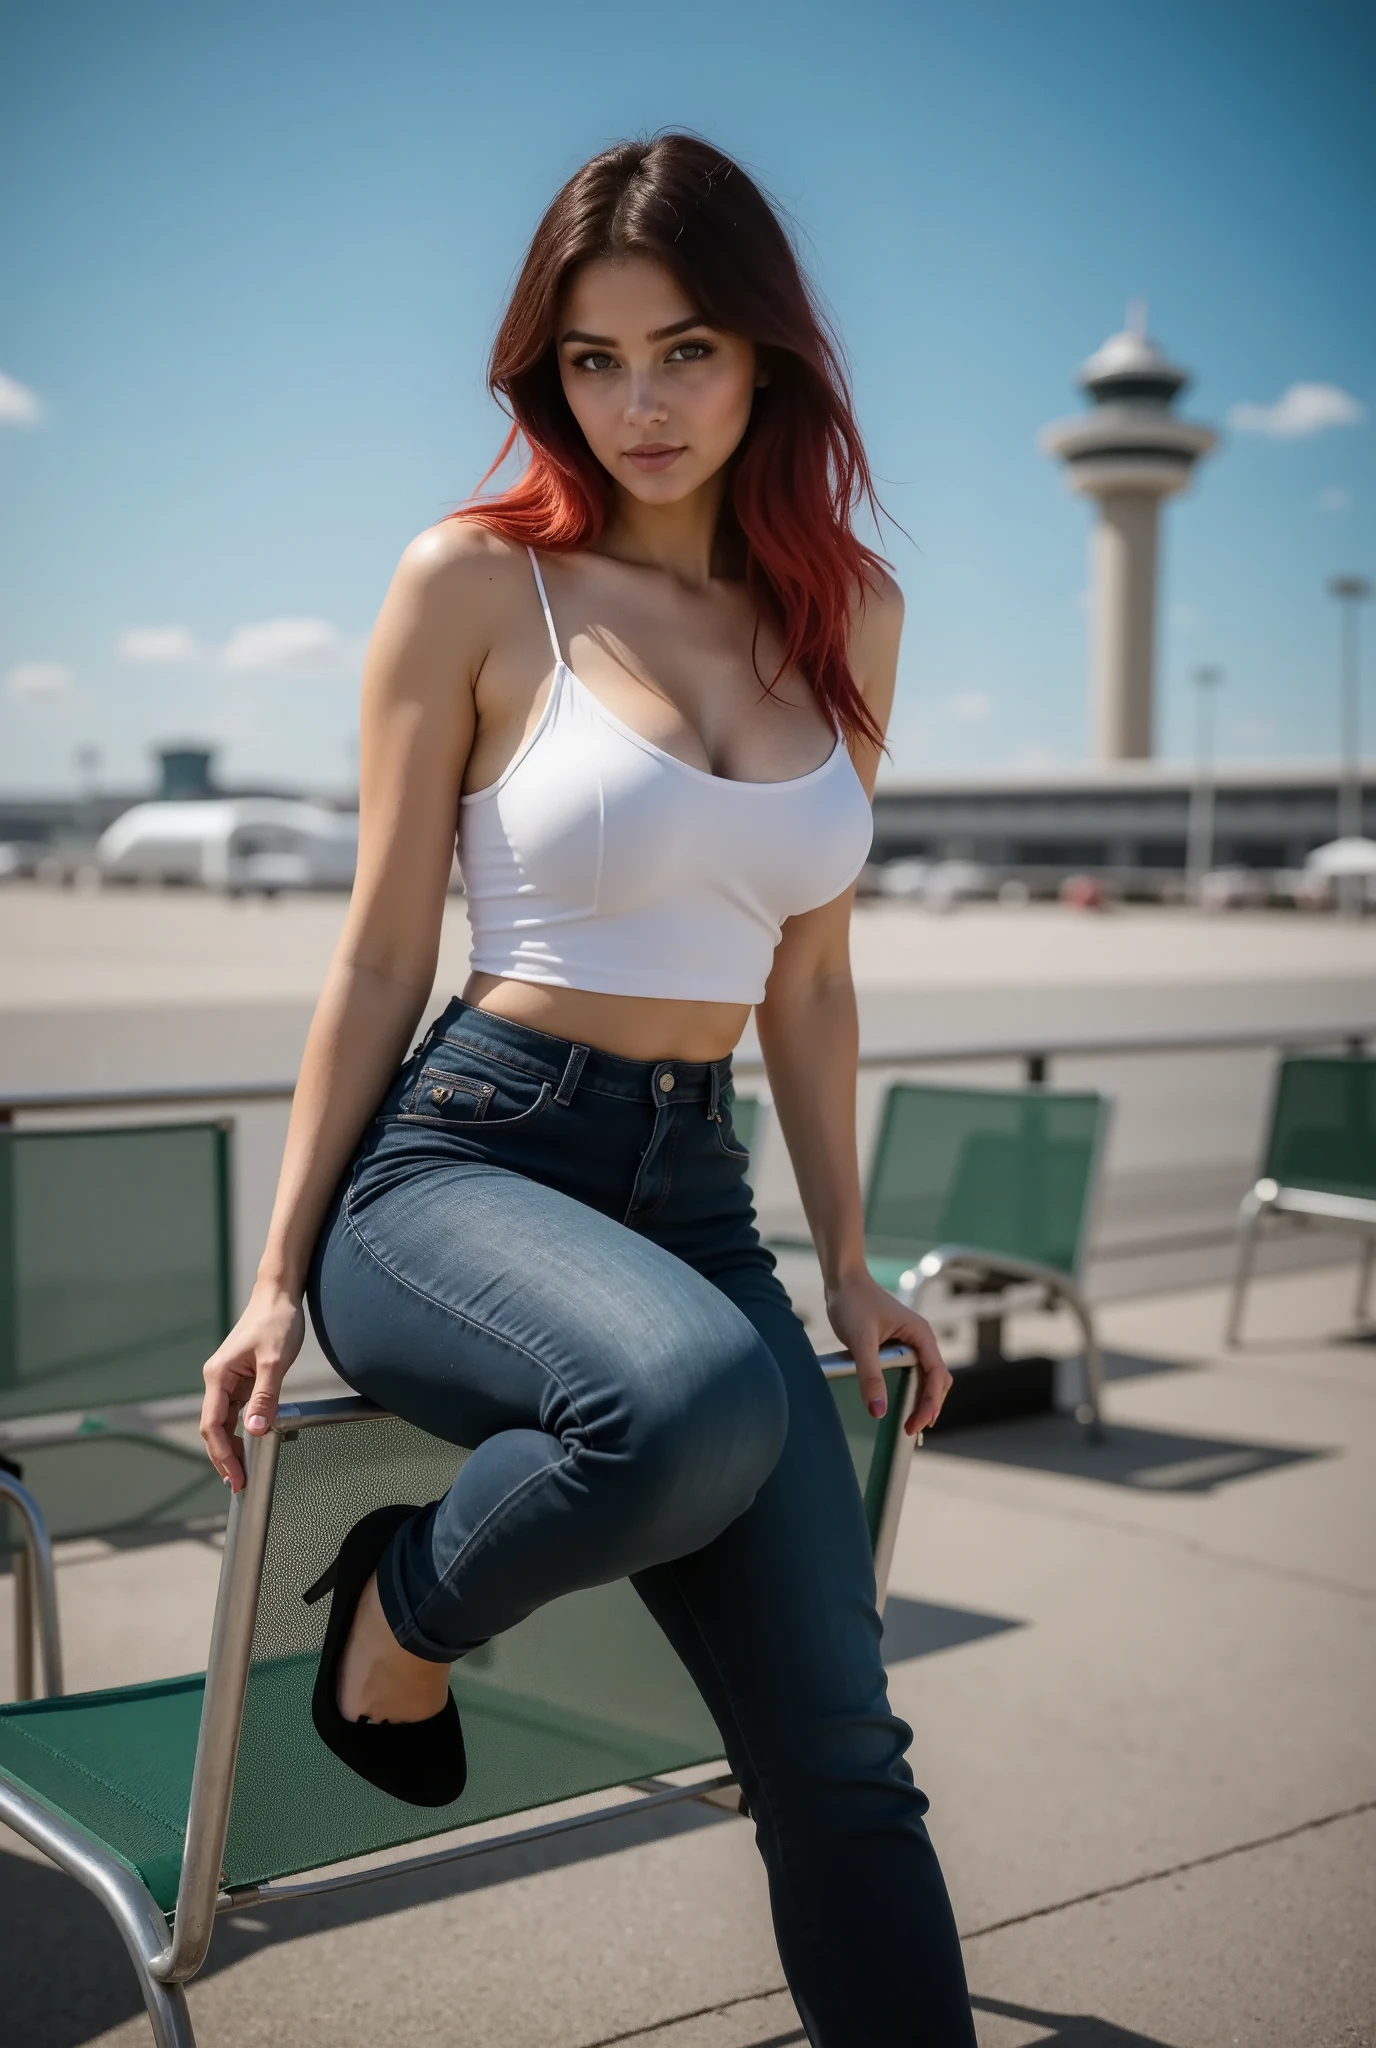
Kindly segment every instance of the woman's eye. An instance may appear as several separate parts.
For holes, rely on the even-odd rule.
[[[714,352],[710,345],[700,341],[686,341],[677,345],[670,353],[667,360],[671,362],[675,360],[690,362],[704,360]]]
[[[612,366],[613,360],[611,356],[602,351],[592,351],[576,356],[573,360],[575,369],[597,372],[604,370]]]

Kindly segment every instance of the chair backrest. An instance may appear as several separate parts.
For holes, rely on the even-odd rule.
[[[939,1243],[958,1243],[1039,1263],[1072,1276],[1080,1271],[1108,1108],[1107,1099],[1096,1093],[1070,1093],[1037,1088],[1005,1090],[899,1083],[888,1089],[871,1164],[865,1220],[867,1246],[880,1255],[915,1258]]]
[[[694,1685],[627,1581],[559,1598],[454,1667],[453,1690],[462,1714],[469,1757],[469,1785],[454,1805],[432,1810],[402,1806],[348,1771],[315,1737],[308,1709],[329,1602],[307,1606],[301,1597],[334,1555],[345,1531],[371,1507],[393,1502],[427,1503],[446,1491],[466,1454],[392,1417],[364,1413],[355,1420],[312,1422],[307,1406],[294,1436],[285,1412],[223,1864],[229,1885],[254,1883],[720,1757],[720,1737]],[[879,1425],[868,1417],[852,1379],[836,1383],[836,1393],[874,1536],[899,1422],[898,1377],[893,1373],[889,1414]]]
[[[1277,1070],[1263,1174],[1281,1185],[1376,1202],[1376,1058],[1368,1056],[1283,1058]]]
[[[202,1363],[230,1327],[231,1292],[228,1130],[216,1122],[84,1130],[0,1130],[0,1421],[83,1408],[105,1408],[196,1391]]]

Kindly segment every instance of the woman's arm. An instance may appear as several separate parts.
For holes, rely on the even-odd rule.
[[[372,635],[363,673],[360,742],[360,822],[358,864],[349,910],[316,1006],[300,1067],[272,1218],[253,1293],[235,1328],[207,1363],[201,1433],[213,1463],[236,1492],[245,1477],[232,1432],[242,1408],[247,1431],[263,1434],[275,1412],[281,1382],[304,1338],[303,1294],[310,1256],[332,1193],[368,1119],[408,1045],[432,988],[455,837],[459,789],[475,730],[474,685],[490,640],[495,542],[475,528],[452,524],[421,535],[404,554]]]
[[[786,923],[756,1022],[771,1089],[822,1269],[829,1322],[855,1358],[862,1395],[872,1413],[883,1414],[887,1396],[877,1354],[882,1343],[904,1341],[915,1347],[921,1370],[920,1396],[906,1427],[914,1434],[934,1423],[951,1382],[933,1333],[924,1319],[903,1307],[871,1277],[866,1266],[855,1123],[858,1017],[850,964],[849,927],[854,891]],[[890,582],[870,598],[853,635],[852,662],[858,683],[881,728],[887,725],[894,689],[903,600]],[[871,795],[878,763],[876,749],[857,749],[856,768]]]

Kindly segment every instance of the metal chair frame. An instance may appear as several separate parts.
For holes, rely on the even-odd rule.
[[[1296,1187],[1288,1187],[1265,1175],[1248,1190],[1240,1205],[1237,1254],[1225,1330],[1225,1346],[1235,1348],[1240,1344],[1245,1298],[1252,1274],[1256,1246],[1263,1227],[1269,1218],[1287,1216],[1302,1224],[1311,1220],[1363,1232],[1366,1236],[1359,1263],[1352,1318],[1360,1325],[1367,1320],[1372,1277],[1376,1270],[1376,1201]]]
[[[43,1515],[34,1497],[5,1465],[6,1461],[0,1456],[0,1498],[16,1508],[25,1530],[25,1547],[13,1553],[15,1670],[16,1697],[23,1701],[34,1697],[34,1642],[37,1635],[44,1696],[53,1697],[62,1694],[63,1682],[60,1630],[52,1549]]]
[[[199,1412],[201,1393],[188,1388],[185,1393],[68,1411],[46,1412],[41,1409],[0,1420],[0,1496],[14,1504],[24,1525],[26,1548],[15,1553],[14,1649],[17,1699],[34,1698],[35,1635],[46,1697],[62,1691],[60,1635],[50,1545],[44,1517],[32,1495],[18,1483],[18,1473],[5,1470],[9,1461],[21,1459],[26,1452],[95,1440],[97,1423],[100,1441],[141,1438],[171,1455],[193,1456],[161,1435],[157,1422]],[[233,1119],[206,1118],[197,1126],[216,1130],[221,1138],[216,1163],[220,1247],[221,1320],[226,1331],[232,1318]],[[125,1126],[98,1127],[116,1134]],[[71,1136],[83,1133],[62,1131],[54,1135]],[[150,1126],[130,1126],[139,1134]]]
[[[1016,1308],[1051,1308],[1063,1302],[1079,1325],[1083,1338],[1083,1398],[1075,1410],[1092,1443],[1104,1442],[1103,1393],[1103,1354],[1093,1314],[1079,1279],[1097,1210],[1101,1168],[1114,1108],[1112,1097],[1100,1096],[1102,1107],[1087,1179],[1087,1196],[1081,1216],[1072,1273],[974,1245],[949,1243],[933,1247],[900,1277],[896,1296],[905,1306],[924,1312],[924,1300],[938,1283],[946,1284],[934,1317],[941,1323],[996,1324]],[[790,1239],[773,1239],[774,1243],[793,1245]]]
[[[644,1780],[629,1801],[395,1861],[329,1875],[222,1890],[221,1876],[280,1445],[298,1431],[378,1420],[386,1412],[357,1397],[286,1404],[266,1436],[246,1442],[247,1483],[232,1502],[214,1617],[176,1908],[171,1924],[139,1877],[107,1848],[37,1797],[0,1776],[0,1819],[98,1898],[118,1927],[137,1974],[158,2048],[195,2048],[195,2034],[183,1987],[202,1969],[218,1915],[451,1863],[683,1800],[740,1807],[730,1773],[684,1785]],[[902,1426],[916,1403],[918,1374],[912,1349],[889,1344],[880,1355],[885,1366],[903,1368],[895,1435],[874,1547],[878,1601],[882,1609],[914,1445]],[[51,1563],[40,1515],[31,1525],[31,1557],[48,1559],[48,1593],[39,1566],[40,1601],[50,1597]],[[818,1358],[829,1381],[854,1376],[855,1362],[843,1351]],[[5,1489],[24,1513],[37,1510],[16,1498],[24,1491],[10,1480]],[[48,1676],[60,1687],[60,1667],[53,1664]]]
[[[927,1294],[939,1282],[970,1280],[983,1289],[991,1281],[1002,1283],[994,1293],[949,1292],[942,1297],[938,1319],[980,1322],[1000,1319],[1016,1307],[1052,1308],[1059,1302],[1066,1304],[1078,1323],[1083,1337],[1083,1400],[1076,1408],[1076,1419],[1085,1425],[1091,1442],[1103,1442],[1103,1354],[1091,1308],[1077,1281],[1052,1268],[962,1245],[949,1244],[933,1248],[911,1269],[902,1275],[898,1292],[904,1305],[921,1311]]]
[[[58,1425],[43,1417],[38,1428],[28,1419],[0,1426],[0,1497],[15,1506],[23,1523],[24,1547],[13,1553],[15,1588],[13,1627],[16,1700],[34,1699],[36,1643],[45,1697],[60,1695],[62,1659],[51,1542],[45,1518],[33,1494],[19,1482],[24,1452],[93,1441],[144,1440],[195,1465],[196,1455],[164,1437],[156,1424],[199,1412],[199,1396],[174,1396],[155,1404],[142,1404],[129,1411],[76,1415]],[[102,1424],[98,1433],[91,1428],[96,1419]]]

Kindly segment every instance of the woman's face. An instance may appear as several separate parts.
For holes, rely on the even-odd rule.
[[[756,387],[764,381],[752,343],[707,325],[671,274],[649,258],[596,259],[575,272],[560,308],[557,339],[562,384],[571,409],[596,458],[620,486],[646,505],[670,505],[685,499],[723,469],[745,432]]]

